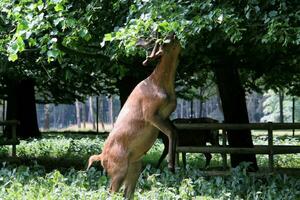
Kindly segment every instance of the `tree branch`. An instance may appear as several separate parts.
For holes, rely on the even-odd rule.
[[[76,49],[73,49],[64,45],[63,45],[61,41],[58,41],[57,43],[57,47],[62,51],[68,54],[77,55],[79,56],[92,58],[97,59],[102,59],[107,61],[111,61],[109,56],[107,56],[101,52],[88,52]]]

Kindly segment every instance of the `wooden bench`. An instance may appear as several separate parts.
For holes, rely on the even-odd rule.
[[[16,145],[17,145],[21,142],[17,139],[16,134],[18,124],[19,126],[19,121],[15,120],[9,120],[7,121],[0,121],[0,126],[7,127],[11,127],[11,138],[4,137],[0,137],[0,144],[1,146],[6,145],[12,145],[12,154],[10,154],[14,157],[16,157]],[[3,129],[4,131],[4,128]]]
[[[239,124],[213,124],[205,123],[207,124],[199,123],[195,123],[193,124],[175,124],[178,129],[204,130],[210,129],[213,130],[222,130],[222,145],[218,147],[212,146],[203,147],[177,146],[176,148],[176,152],[195,153],[221,153],[223,158],[223,167],[227,168],[227,154],[235,153],[236,154],[265,154],[269,155],[269,171],[272,172],[274,171],[274,154],[291,154],[300,153],[300,146],[292,145],[273,145],[273,130],[289,130],[300,129],[300,123],[261,123]],[[243,148],[229,147],[227,144],[226,130],[268,130],[268,145],[256,145],[252,148]]]

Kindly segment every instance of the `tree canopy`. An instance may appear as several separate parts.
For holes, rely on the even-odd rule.
[[[178,1],[145,1],[141,0],[136,2],[131,7],[125,26],[119,28],[115,31],[105,35],[104,40],[118,43],[117,53],[122,49],[129,55],[135,52],[134,44],[138,37],[150,37],[154,30],[164,35],[174,31],[180,39],[185,48],[181,65],[180,74],[188,74],[184,79],[186,80],[194,74],[201,79],[203,75],[203,69],[219,62],[229,63],[238,67],[242,76],[242,80],[246,89],[254,89],[259,90],[287,88],[289,93],[298,94],[299,67],[300,21],[299,9],[300,5],[297,1],[265,1],[261,2],[253,0],[249,1],[190,1],[186,0]]]
[[[214,76],[211,72],[211,66],[217,63],[223,62],[238,66],[241,75],[243,84],[246,89],[264,90],[285,88],[292,94],[299,95],[299,64],[300,22],[299,3],[295,1],[282,1],[276,0],[260,2],[255,0],[241,1],[217,1],[213,0],[199,1],[182,0],[178,1],[144,0],[122,1],[123,0],[105,1],[98,0],[80,1],[61,0],[17,1],[1,0],[0,4],[2,8],[0,22],[1,73],[35,79],[42,95],[54,99],[74,98],[97,92],[116,93],[115,84],[117,79],[134,72],[138,74],[141,69],[130,70],[128,67],[145,56],[145,52],[135,46],[139,38],[156,37],[154,33],[159,33],[158,41],[168,33],[175,32],[184,47],[178,74],[177,86],[180,91],[194,91],[194,88],[207,84],[207,80],[214,80]]]
[[[80,99],[87,95],[91,95],[97,93],[116,93],[115,85],[117,76],[115,74],[117,66],[114,62],[111,62],[111,58],[105,55],[105,49],[101,48],[100,43],[104,34],[108,31],[112,31],[126,16],[126,9],[123,9],[124,2],[114,1],[59,1],[55,0],[51,1],[10,1],[2,0],[0,4],[3,9],[1,13],[1,45],[0,49],[2,60],[1,72],[3,76],[14,77],[18,79],[34,79],[39,92],[40,96],[51,101],[72,101],[76,98]]]

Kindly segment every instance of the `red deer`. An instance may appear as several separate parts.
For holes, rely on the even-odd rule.
[[[177,145],[180,146],[206,146],[207,141],[208,142],[214,146],[219,146],[219,135],[217,131],[207,130],[189,130],[179,129],[181,130],[177,130]],[[214,119],[210,118],[196,118],[188,119],[179,118],[172,121],[174,124],[187,123],[217,123],[218,121]],[[168,152],[168,148],[169,144],[168,139],[164,134],[160,133],[159,134],[158,138],[161,138],[164,145],[164,149],[156,167],[158,168],[161,164],[163,160],[166,156]],[[210,153],[204,153],[206,160],[206,161],[205,167],[209,167],[210,161],[212,157]],[[182,158],[184,167],[186,167],[186,153],[182,153]]]
[[[157,138],[159,131],[163,132],[167,136],[170,143],[169,150],[169,168],[174,172],[175,158],[174,146],[175,141],[176,131],[169,119],[169,115],[176,109],[176,99],[174,87],[175,73],[178,62],[178,57],[181,50],[181,46],[178,39],[173,34],[164,39],[165,42],[161,46],[157,41],[151,53],[143,63],[145,66],[151,60],[158,58],[160,59],[151,75],[137,85],[129,96],[120,112],[113,129],[106,140],[101,154],[90,156],[88,164],[88,170],[94,161],[100,161],[106,171],[111,179],[110,188],[110,192],[117,192],[124,182],[125,187],[124,196],[128,199],[132,199],[141,168],[141,158],[153,145]]]

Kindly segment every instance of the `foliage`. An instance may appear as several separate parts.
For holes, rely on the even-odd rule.
[[[203,85],[207,79],[213,78],[207,72],[212,66],[225,67],[239,67],[244,85],[247,89],[265,90],[271,88],[287,88],[290,93],[296,94],[299,77],[299,58],[300,30],[298,26],[300,20],[299,5],[296,1],[270,1],[266,2],[252,1],[195,1],[184,0],[178,1],[167,1],[155,0],[151,1],[135,0],[129,11],[127,21],[123,27],[118,27],[111,33],[105,35],[104,42],[109,41],[117,46],[113,52],[113,56],[118,56],[121,50],[127,55],[135,55],[138,50],[134,45],[139,37],[156,37],[155,32],[160,34],[159,40],[171,32],[175,32],[184,47],[184,50],[179,69],[180,78],[187,82],[186,87]],[[194,83],[190,77],[199,77],[198,82]]]
[[[2,9],[0,16],[0,39],[1,71],[20,78],[34,78],[37,82],[42,95],[54,99],[60,97],[58,100],[79,98],[87,94],[100,93],[116,93],[116,81],[126,75],[139,74],[137,68],[131,69],[141,62],[140,58],[145,56],[145,52],[135,46],[136,41],[142,37],[151,37],[161,41],[163,37],[171,32],[175,32],[184,47],[183,54],[178,71],[178,86],[180,93],[189,93],[181,96],[189,99],[191,94],[196,95],[192,88],[204,87],[214,79],[212,72],[212,66],[233,66],[239,67],[245,89],[267,90],[265,89],[287,88],[289,93],[299,94],[299,57],[300,31],[298,26],[300,18],[298,1],[282,1],[276,0],[259,2],[255,0],[241,1],[196,1],[184,0],[176,1],[154,0],[150,1],[140,0],[125,1],[121,0],[105,1],[100,0],[79,1],[65,0],[29,1],[25,0],[17,1],[1,0],[0,5]],[[62,87],[57,87],[58,81]]]
[[[167,168],[159,169],[153,168],[151,163],[156,162],[163,146],[157,142],[144,159],[144,169],[139,179],[135,195],[135,199],[296,199],[300,197],[300,183],[297,177],[283,175],[249,176],[245,171],[247,165],[246,163],[232,170],[231,176],[221,177],[222,176],[209,177],[205,177],[199,169],[199,156],[189,156],[187,170],[177,170],[175,175],[169,172]],[[106,199],[110,197],[107,188],[109,183],[108,178],[100,171],[93,167],[88,172],[71,168],[59,168],[60,163],[56,161],[47,163],[52,166],[52,169],[35,163],[27,165],[22,164],[18,166],[4,162],[1,164],[0,171],[0,199],[92,199]],[[98,152],[103,144],[103,138],[98,136],[87,136],[83,137],[79,135],[67,136],[60,136],[50,135],[44,139],[22,142],[18,147],[18,156],[22,157],[26,156],[34,160],[41,156],[50,159],[54,157],[70,158],[85,163],[89,155]],[[276,144],[292,144],[299,145],[299,138],[292,138],[288,136],[278,136],[274,139]],[[284,156],[283,160],[276,160],[280,165],[290,163],[289,167],[295,167],[300,165],[299,158],[295,157]],[[259,143],[263,143],[267,142],[265,136],[256,136],[255,141]],[[114,194],[110,199],[122,199],[121,194]],[[213,165],[216,161],[214,155],[213,157]],[[267,165],[267,161],[263,160],[264,164]],[[1,147],[2,151],[8,151]],[[219,165],[222,162],[218,160]]]
[[[0,25],[1,23],[0,35],[1,75],[15,80],[30,79],[35,80],[39,93],[39,97],[43,97],[44,101],[57,102],[72,102],[75,98],[82,99],[87,95],[98,94],[116,93],[115,85],[117,76],[112,76],[115,72],[116,65],[111,61],[109,57],[105,56],[105,50],[100,47],[100,40],[106,31],[110,31],[121,22],[126,15],[126,9],[122,9],[126,2],[116,1],[79,1],[57,0],[37,1],[33,2],[25,0],[19,1],[15,1],[1,0],[0,7],[3,8],[0,14]],[[90,52],[86,53],[88,48]]]

